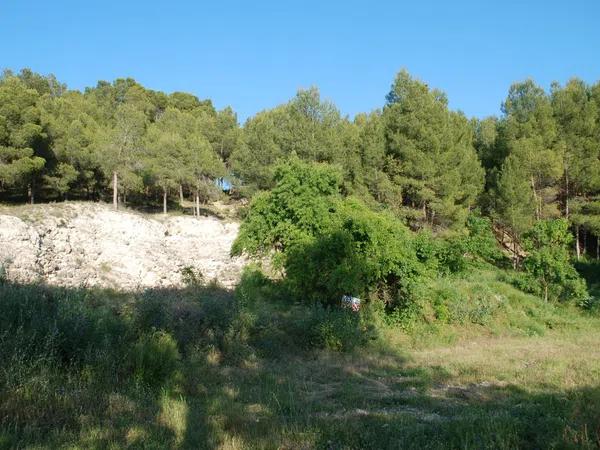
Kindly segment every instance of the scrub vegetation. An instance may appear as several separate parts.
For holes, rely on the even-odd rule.
[[[257,114],[240,127],[232,110],[215,111],[211,103],[187,94],[149,91],[131,79],[100,83],[84,92],[71,91],[54,79],[25,71],[0,78],[0,196],[4,202],[74,199],[105,200],[139,209],[168,208],[175,193],[182,209],[192,206],[196,214],[226,180],[243,222],[231,253],[252,259],[235,290],[228,290],[185,268],[186,288],[131,292],[16,284],[0,269],[0,448],[492,448],[600,448],[600,119],[600,87],[575,79],[546,93],[530,80],[512,85],[499,118],[471,119],[449,109],[446,95],[401,71],[395,79],[382,109],[348,120],[331,103],[321,100],[317,88],[302,90],[288,103]],[[361,298],[359,310],[344,307],[343,295]]]

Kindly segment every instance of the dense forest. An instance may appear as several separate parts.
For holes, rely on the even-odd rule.
[[[82,92],[69,89],[52,75],[44,76],[24,68],[19,74],[6,70],[0,80],[0,200],[8,202],[58,201],[64,199],[110,200],[136,206],[162,203],[165,213],[171,197],[196,208],[216,193],[215,179],[226,176],[235,195],[248,196],[274,188],[276,167],[289,159],[330,164],[340,176],[338,189],[343,196],[357,198],[376,211],[386,210],[415,230],[429,229],[436,233],[464,229],[468,216],[474,212],[490,219],[495,233],[517,267],[525,254],[526,236],[540,220],[564,219],[573,237],[575,257],[586,254],[600,259],[600,83],[591,86],[576,78],[563,85],[554,83],[549,94],[530,80],[513,84],[502,106],[502,116],[477,119],[449,109],[446,95],[402,71],[395,77],[383,108],[348,119],[330,102],[321,100],[317,87],[299,91],[289,102],[251,117],[240,128],[235,112],[229,107],[217,112],[210,100],[201,100],[190,94],[178,92],[168,94],[147,89],[131,79],[118,79],[112,83],[101,81]]]

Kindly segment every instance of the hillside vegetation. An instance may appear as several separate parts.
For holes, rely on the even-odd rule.
[[[240,127],[232,110],[215,111],[211,103],[187,94],[149,91],[131,79],[103,82],[82,92],[68,90],[54,79],[25,71],[0,77],[0,199],[8,203],[73,200],[112,200],[112,207],[81,204],[3,207],[14,213],[0,216],[2,252],[13,255],[0,274],[0,448],[492,448],[600,448],[600,87],[574,79],[545,92],[529,79],[511,86],[500,118],[472,119],[449,109],[446,95],[401,71],[395,78],[382,109],[347,119],[314,88],[302,90],[289,102],[257,114]],[[227,225],[200,217],[208,202],[224,193],[239,199],[241,224],[222,240],[209,230]],[[203,276],[214,273],[213,252],[224,262],[252,260],[236,283]],[[74,227],[83,215],[54,216],[60,208],[91,211],[96,219]],[[135,279],[122,289],[110,290],[113,271]],[[169,209],[192,209],[196,218],[168,214]],[[15,268],[42,276],[13,277]],[[162,218],[144,216],[140,211],[157,212],[162,205]],[[103,265],[105,253],[112,252],[115,265]],[[117,212],[126,204],[137,212]]]
[[[496,270],[483,269],[433,285],[431,290],[451,292],[461,313],[441,319],[427,311],[408,333],[390,324],[376,311],[366,310],[360,315],[290,302],[280,295],[280,286],[249,268],[235,294],[215,286],[127,294],[108,291],[8,285],[0,285],[0,353],[4,362],[0,377],[0,448],[551,448],[594,448],[599,444],[600,392],[600,321],[563,307],[550,305],[507,284]]]

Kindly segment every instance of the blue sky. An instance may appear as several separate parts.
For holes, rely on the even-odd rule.
[[[257,112],[289,100],[298,88],[318,85],[323,97],[335,102],[344,115],[380,108],[395,74],[401,68],[449,94],[450,106],[472,116],[496,115],[511,83],[531,76],[546,89],[553,80],[564,82],[574,75],[592,83],[600,78],[600,0],[446,1],[312,1],[135,1],[131,0],[67,1],[0,0],[0,68],[20,69],[25,66],[42,73],[53,73],[70,87],[79,89],[96,84],[97,79],[112,80],[118,77],[133,77],[147,87],[168,92],[179,90],[212,99],[217,107],[233,106],[241,121]]]

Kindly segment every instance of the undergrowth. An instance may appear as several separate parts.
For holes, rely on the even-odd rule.
[[[137,293],[0,284],[0,448],[299,448],[384,448],[392,446],[432,448],[565,447],[592,447],[598,444],[598,386],[589,380],[600,375],[600,367],[578,350],[584,335],[590,352],[597,348],[596,318],[587,318],[575,309],[544,302],[512,286],[509,273],[484,265],[460,274],[439,276],[421,287],[410,315],[393,317],[379,301],[364,302],[360,313],[296,301],[284,284],[265,277],[256,267],[248,268],[235,292],[195,283],[182,290],[153,290]],[[505,361],[506,371],[469,361],[490,345],[460,353],[452,349],[465,343],[500,337],[524,345],[519,339],[553,339],[559,335],[574,345],[533,377],[520,375],[513,359]],[[567,388],[561,378],[574,363],[580,365]],[[447,354],[441,360],[423,360],[423,354]],[[492,385],[468,384],[498,376]],[[458,383],[463,391],[449,389]],[[414,353],[415,349],[428,349],[426,353]]]

